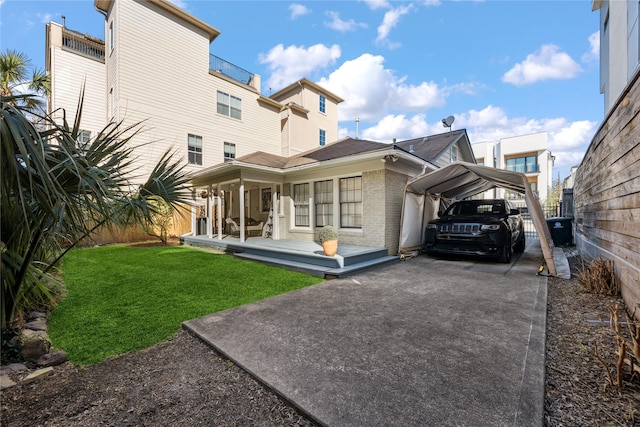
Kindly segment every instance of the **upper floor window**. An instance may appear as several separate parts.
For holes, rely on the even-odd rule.
[[[77,142],[78,146],[83,148],[87,146],[89,144],[91,136],[91,132],[86,130],[82,130],[78,133]]]
[[[314,182],[315,221],[315,227],[322,227],[328,225],[333,225],[333,180],[327,180],[323,181]]]
[[[235,144],[226,142],[224,142],[224,161],[229,161],[235,159],[236,155],[236,148]]]
[[[302,184],[293,184],[293,196],[294,210],[295,226],[309,227],[309,183],[304,183]]]
[[[322,129],[320,129],[319,132],[319,144],[320,146],[324,146],[326,143],[326,131]]]
[[[362,228],[362,214],[363,210],[362,201],[362,177],[358,176],[357,177],[341,178],[339,184],[340,221],[340,227],[345,228]]]
[[[200,136],[189,134],[188,137],[188,163],[196,165],[202,165],[202,150],[203,146],[202,141],[202,137]]]
[[[454,144],[450,148],[450,162],[454,162],[458,160],[458,155],[459,157],[458,150],[458,146]]]
[[[115,35],[114,32],[114,21],[112,20],[109,25],[109,29],[108,33],[109,39],[109,48],[111,52],[114,48]]]
[[[320,95],[319,98],[319,111],[322,113],[326,113],[326,98],[324,95]]]
[[[223,92],[217,91],[217,113],[220,114],[237,119],[241,119],[242,109],[242,103],[241,99]]]
[[[527,173],[540,172],[537,163],[537,156],[525,156],[521,157],[506,159],[506,170],[513,171],[523,173]]]

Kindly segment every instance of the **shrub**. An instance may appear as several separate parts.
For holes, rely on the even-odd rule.
[[[614,296],[619,295],[620,291],[620,282],[614,271],[613,261],[600,257],[591,262],[585,268],[584,263],[582,270],[576,276],[585,287],[588,292],[593,293]]]
[[[331,240],[338,240],[339,234],[337,230],[333,226],[327,225],[329,226],[325,226],[320,230],[319,235],[319,239],[321,243]]]

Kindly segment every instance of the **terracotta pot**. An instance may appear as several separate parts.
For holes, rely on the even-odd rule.
[[[336,254],[338,247],[338,241],[336,240],[327,240],[329,241],[324,241],[322,244],[325,255],[329,256],[333,256]]]

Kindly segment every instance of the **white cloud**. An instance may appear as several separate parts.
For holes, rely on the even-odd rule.
[[[325,14],[331,18],[331,22],[325,22],[325,26],[337,31],[341,32],[354,31],[358,28],[367,28],[367,24],[362,22],[360,23],[356,22],[353,18],[348,21],[341,20],[338,12],[332,11],[327,11]]]
[[[599,60],[600,46],[600,32],[598,31],[589,36],[588,40],[590,45],[589,51],[583,54],[581,60],[586,63],[596,62]]]
[[[397,115],[388,115],[383,118],[376,125],[363,130],[361,139],[365,139],[383,142],[392,142],[394,138],[399,141],[437,133],[433,129],[425,120],[425,114],[418,114],[408,117],[402,113]]]
[[[439,0],[424,0],[423,3],[423,5],[428,7],[431,6],[437,6],[441,5],[441,1]]]
[[[291,13],[290,20],[294,20],[301,16],[308,14],[312,11],[303,5],[297,4],[292,4],[288,7]]]
[[[321,79],[319,84],[346,100],[339,107],[340,120],[354,121],[356,117],[369,121],[377,121],[391,111],[412,112],[423,112],[431,108],[444,105],[445,99],[443,91],[433,82],[423,82],[417,85],[406,84],[405,79],[396,77],[392,71],[383,67],[384,58],[378,55],[364,54],[353,60],[346,61],[337,69],[326,78]]]
[[[566,52],[559,52],[559,47],[552,44],[544,45],[533,54],[529,54],[523,62],[517,64],[503,75],[502,82],[509,83],[518,86],[530,84],[540,81],[553,79],[557,80],[574,78],[582,69]]]
[[[49,13],[42,14],[38,13],[37,16],[40,22],[41,23],[46,24],[50,23],[53,19],[53,15]]]
[[[285,48],[282,43],[274,47],[266,54],[259,54],[259,63],[268,64],[271,75],[267,83],[274,90],[278,90],[290,84],[303,77],[307,77],[313,72],[335,63],[335,62],[341,55],[341,50],[339,46],[335,44],[329,47],[322,44],[318,44],[308,47],[291,45]]]
[[[399,46],[399,44],[389,42],[387,38],[391,30],[396,27],[399,21],[400,17],[408,13],[413,9],[413,5],[409,3],[409,5],[396,8],[390,10],[385,13],[382,23],[378,26],[377,30],[378,34],[376,40],[377,43],[388,43],[390,47],[394,48]]]
[[[380,9],[382,8],[387,9],[391,7],[390,3],[386,0],[364,0],[364,1],[371,10],[375,10]]]

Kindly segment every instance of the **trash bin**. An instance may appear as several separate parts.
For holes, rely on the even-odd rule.
[[[558,246],[563,245],[568,245],[572,244],[573,239],[572,232],[572,219],[569,217],[555,217],[553,218],[548,218],[546,221],[554,243],[554,245]]]

